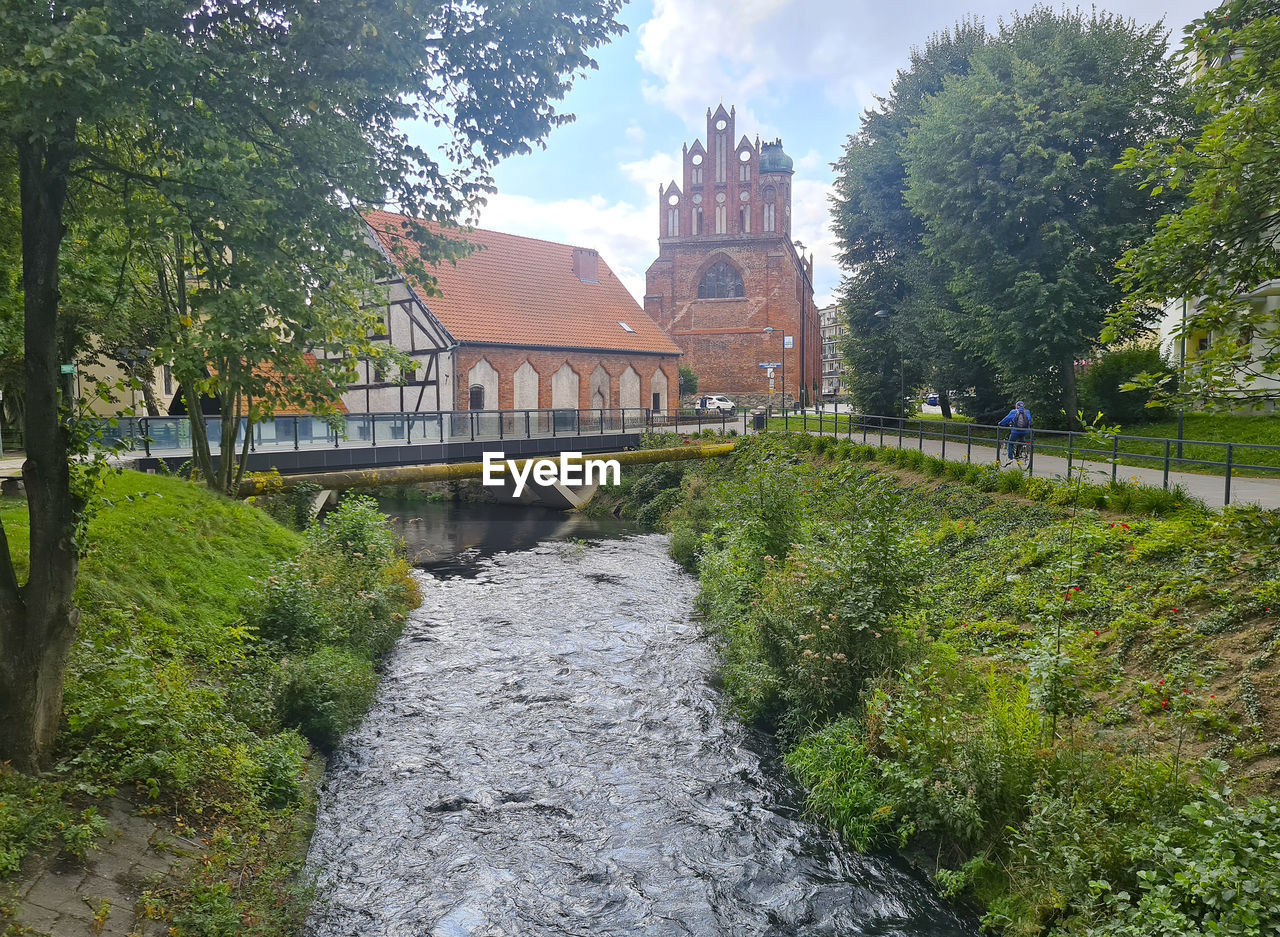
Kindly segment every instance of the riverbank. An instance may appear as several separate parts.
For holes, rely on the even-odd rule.
[[[1016,484],[1017,476],[982,468],[972,479],[926,463],[911,467],[867,461],[868,449],[764,437],[684,478],[676,503],[665,510],[673,555],[699,574],[702,618],[722,639],[726,692],[741,716],[778,734],[792,771],[808,788],[810,806],[853,843],[903,847],[934,875],[944,894],[978,903],[989,926],[1010,934],[1150,935],[1173,933],[1275,933],[1280,884],[1280,724],[1274,704],[1280,684],[1280,520],[1272,513],[1235,508],[1216,514],[1134,490]]]
[[[83,615],[67,673],[65,719],[55,763],[46,775],[33,779],[6,769],[0,772],[0,897],[0,925],[16,932],[24,920],[48,930],[83,923],[83,933],[121,933],[155,923],[183,934],[298,933],[310,898],[297,875],[305,857],[324,751],[361,717],[373,695],[375,660],[395,642],[407,608],[417,603],[416,588],[381,515],[367,499],[347,500],[322,527],[303,534],[287,529],[256,507],[223,499],[183,480],[125,473],[109,477],[90,523],[76,598]],[[123,890],[137,899],[126,907],[117,902],[57,909],[26,901],[46,913],[23,913],[23,900],[44,868],[77,869],[98,850],[118,853],[128,839],[149,856],[142,876],[128,849],[112,867],[133,875]],[[25,541],[25,501],[5,498],[0,504],[11,545]],[[153,854],[155,840],[181,843],[176,851]]]

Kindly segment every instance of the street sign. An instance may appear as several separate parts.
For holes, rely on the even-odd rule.
[[[768,368],[767,371],[767,375],[771,380],[774,376],[774,368]]]
[[[794,346],[794,336],[784,336],[784,349],[792,349]]]
[[[781,368],[781,362],[761,362],[758,364],[758,368],[771,370],[775,368]]]
[[[60,367],[60,373],[65,375],[75,374],[76,366],[73,364],[62,364]]]

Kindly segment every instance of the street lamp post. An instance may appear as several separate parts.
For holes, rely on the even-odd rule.
[[[784,333],[782,345],[781,368],[782,392],[782,409],[786,412],[786,373],[785,369],[786,359],[786,349],[785,330],[769,326],[762,329],[762,333],[771,334],[777,332]]]

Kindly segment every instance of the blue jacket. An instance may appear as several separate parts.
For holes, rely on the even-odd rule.
[[[1024,408],[1028,421],[1028,426],[1024,428],[1019,428],[1014,425],[1014,420],[1017,413],[1018,412],[1016,407],[1010,411],[1008,415],[999,422],[998,426],[1012,426],[1016,430],[1029,428],[1033,425],[1031,412],[1028,408]]]

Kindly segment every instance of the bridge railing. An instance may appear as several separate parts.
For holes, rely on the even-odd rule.
[[[458,442],[644,432],[653,423],[653,411],[646,408],[597,408],[589,409],[545,409],[488,411],[436,411],[405,413],[345,414],[329,419],[306,415],[279,416],[253,424],[249,450],[293,450],[327,447],[442,444]],[[102,445],[142,454],[191,451],[191,423],[186,416],[167,417],[127,417],[99,422]],[[219,416],[205,416],[203,425],[212,447],[221,444],[222,422]],[[243,445],[248,421],[242,419],[237,426],[236,445]]]

